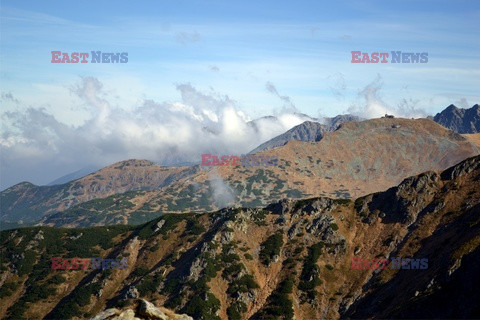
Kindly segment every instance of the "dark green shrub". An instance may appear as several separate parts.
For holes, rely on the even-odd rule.
[[[192,219],[187,221],[186,230],[186,234],[200,235],[206,231],[205,227],[204,227],[199,223],[195,220]]]
[[[0,287],[0,299],[4,297],[9,296],[19,287],[19,284],[14,282],[7,282],[9,283],[4,283],[2,287]]]
[[[298,288],[303,291],[307,293],[307,297],[312,301],[316,296],[315,287],[319,286],[322,282],[319,277],[319,268],[316,263],[321,254],[324,245],[322,241],[318,243],[313,245],[309,248],[309,252],[306,258],[305,257],[303,268],[300,277],[300,282]]]
[[[294,312],[293,311],[293,304],[288,295],[293,291],[293,278],[287,278],[279,284],[277,288],[270,296],[267,301],[267,305],[264,309],[260,311],[259,315],[261,319],[293,319]]]
[[[138,291],[139,292],[141,296],[145,296],[149,293],[154,293],[160,284],[162,280],[162,279],[161,275],[151,275],[144,277],[141,282],[137,287]]]
[[[61,275],[57,274],[56,274],[51,278],[50,278],[48,282],[54,284],[59,284],[64,283],[66,279]]]
[[[242,319],[241,314],[247,311],[247,307],[246,304],[240,301],[234,301],[227,309],[228,320],[238,320]]]
[[[220,320],[220,318],[214,314],[220,309],[220,302],[213,294],[208,292],[201,295],[195,295],[187,303],[184,309],[184,312],[191,316],[195,319],[214,320]],[[206,299],[202,299],[202,295],[206,295]]]
[[[269,237],[261,244],[262,248],[260,252],[259,257],[260,260],[263,264],[268,266],[272,261],[275,256],[280,254],[281,249],[283,245],[283,235],[280,231]]]
[[[229,279],[231,277],[236,277],[244,268],[242,264],[231,264],[231,265],[225,268],[222,273],[222,277],[225,279]]]
[[[253,260],[252,254],[251,256],[249,253],[245,253],[244,255],[247,260]]]
[[[148,275],[149,269],[141,267],[139,267],[133,271],[131,276],[134,277],[138,276],[142,276],[142,277],[146,275],[147,273]]]
[[[160,246],[158,243],[148,249],[151,250],[149,251],[153,252],[157,251],[160,247]]]
[[[230,283],[230,285],[227,290],[228,295],[229,294],[233,294],[239,292],[248,292],[249,290],[259,288],[259,286],[255,281],[252,275],[246,274],[247,275],[243,275],[240,279],[237,279]]]

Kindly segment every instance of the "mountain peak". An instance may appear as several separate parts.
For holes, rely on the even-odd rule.
[[[157,165],[153,162],[148,160],[140,159],[128,159],[130,160],[126,160],[118,162],[110,166],[111,167],[113,167],[117,169],[121,169],[125,167],[147,167]]]
[[[478,104],[474,105],[469,109],[458,108],[451,103],[446,109],[439,113],[437,113],[433,119],[436,122],[449,129],[458,133],[476,133],[480,132],[480,112]]]
[[[317,122],[311,121],[305,121],[282,134],[262,144],[249,153],[255,153],[261,151],[266,150],[285,145],[289,141],[294,140],[305,141],[303,142],[313,141],[313,142],[321,140],[324,132],[328,131],[327,127]]]

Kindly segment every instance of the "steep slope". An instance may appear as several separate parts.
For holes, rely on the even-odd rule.
[[[22,194],[16,202],[17,191],[12,196],[5,192],[1,196],[11,200],[2,202],[3,221],[11,221],[19,215],[16,210],[24,210],[21,219],[26,215],[42,225],[78,227],[124,223],[141,223],[168,212],[204,212],[235,205],[247,207],[261,207],[283,198],[301,198],[321,196],[336,198],[354,198],[373,192],[384,190],[399,183],[404,178],[428,170],[442,170],[466,158],[480,153],[477,146],[464,137],[444,128],[430,120],[390,119],[385,118],[358,122],[346,122],[336,132],[326,133],[319,142],[290,141],[286,145],[257,153],[259,155],[278,157],[278,166],[256,167],[239,166],[164,168],[151,164],[128,166],[121,164],[106,168],[103,176],[91,175],[76,181],[46,196],[38,197],[30,191]],[[122,193],[129,190],[134,192]]]
[[[271,124],[277,125],[281,125],[282,120],[282,116],[278,117],[274,116],[266,116],[247,122],[248,123],[246,124],[257,129],[259,129],[259,124],[263,122],[268,122]],[[319,120],[302,113],[294,113],[290,115],[287,116],[290,117],[296,118],[302,121],[311,121],[315,122]]]
[[[355,122],[364,121],[365,119],[360,118],[360,117],[349,114],[343,114],[345,115],[340,115],[330,118],[324,118],[323,121],[324,125],[327,126],[327,131],[333,131],[337,130],[340,125],[346,122]]]
[[[323,136],[324,132],[331,132],[337,130],[340,125],[346,122],[354,121],[355,122],[364,120],[356,116],[345,114],[330,118],[327,117],[322,119],[322,123],[315,121],[306,121],[303,123],[294,127],[286,132],[262,144],[250,152],[251,154],[285,145],[287,142],[295,140],[307,142],[311,142],[320,141]]]
[[[1,222],[16,222],[20,220],[27,222],[36,221],[46,214],[53,213],[67,209],[77,204],[94,199],[107,197],[116,194],[136,190],[156,190],[168,184],[177,179],[193,174],[197,169],[196,167],[162,167],[145,160],[127,160],[112,165],[82,178],[63,185],[45,186],[36,186],[27,182],[18,184],[1,192],[0,196]]]
[[[333,133],[325,133],[323,139],[317,142],[290,141],[283,146],[257,153],[257,155],[278,156],[278,167],[245,167],[239,166],[207,167],[187,179],[180,180],[160,191],[156,201],[160,206],[162,211],[207,210],[233,204],[239,204],[243,206],[262,206],[271,201],[287,197],[296,198],[318,196],[345,198],[357,197],[368,193],[380,191],[397,184],[406,177],[428,170],[442,170],[468,157],[479,154],[479,148],[465,138],[446,129],[430,120],[390,119],[383,118],[359,122],[347,122]]]
[[[462,135],[475,145],[479,148],[480,148],[480,133],[476,133],[478,134],[464,134]]]
[[[306,121],[301,124],[274,138],[262,144],[249,153],[256,153],[260,151],[271,149],[276,147],[285,145],[288,141],[297,140],[306,142],[311,141],[319,141],[323,137],[323,133],[327,131],[327,127],[317,122]]]
[[[480,265],[480,160],[477,156],[439,174],[426,173],[418,177],[405,180],[398,188],[394,188],[382,194],[374,195],[355,202],[361,208],[369,207],[365,220],[371,221],[371,215],[384,214],[382,221],[393,224],[405,223],[409,226],[403,239],[392,239],[398,243],[391,255],[405,257],[411,256],[428,259],[428,268],[424,270],[399,270],[395,272],[387,270],[372,277],[364,287],[364,291],[345,314],[352,318],[372,318],[376,319],[391,318],[478,318],[480,314],[478,291],[476,285],[480,280],[478,272]]]
[[[1,283],[0,294],[0,316],[8,319],[29,318],[68,319],[74,316],[86,318],[113,307],[122,308],[134,305],[139,297],[197,319],[265,319],[271,317],[287,319],[314,319],[412,317],[432,318],[436,317],[469,318],[480,316],[477,302],[480,296],[474,285],[478,279],[478,264],[480,252],[480,155],[439,173],[431,171],[405,179],[401,184],[386,191],[365,196],[355,201],[320,198],[299,201],[283,200],[262,209],[225,209],[217,212],[198,214],[169,214],[138,227],[122,226],[79,229],[59,229],[40,227],[0,232]],[[50,270],[52,257],[79,257],[128,258],[127,269],[82,269]],[[386,269],[352,269],[352,257],[365,259],[402,257],[427,260],[427,269],[395,269],[390,261]],[[457,290],[458,296],[448,296],[449,290]]]
[[[480,106],[477,104],[469,109],[458,108],[453,105],[448,106],[447,108],[440,113],[438,113],[434,116],[433,120],[438,123],[447,128],[458,133],[480,133]]]

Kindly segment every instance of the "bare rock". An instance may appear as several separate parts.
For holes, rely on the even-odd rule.
[[[164,221],[163,219],[159,221],[156,225],[156,227],[154,231],[155,233],[159,231],[163,226],[165,223],[165,219]]]
[[[131,320],[140,319],[136,317],[135,318],[135,313],[132,309],[128,309],[121,312],[118,316],[111,319],[112,320]]]
[[[112,316],[117,315],[120,313],[120,310],[115,308],[110,308],[112,309],[107,309],[101,312],[95,316],[89,319],[92,320],[103,320],[107,319]]]
[[[123,297],[125,299],[133,298],[137,298],[139,297],[139,293],[136,287],[131,285],[125,293]]]
[[[143,299],[140,299],[140,302],[138,310],[139,315],[140,315],[149,319],[153,319],[166,320],[170,319],[166,314],[156,307],[151,303]]]

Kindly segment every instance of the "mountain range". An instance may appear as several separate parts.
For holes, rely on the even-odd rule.
[[[338,129],[342,123],[353,121],[359,121],[364,120],[358,117],[346,114],[348,115],[341,115],[331,118],[323,118],[321,123],[317,121],[306,121],[301,124],[296,126],[284,133],[262,144],[249,153],[255,153],[261,151],[266,150],[285,145],[289,141],[295,140],[307,142],[312,141],[319,141],[322,139],[324,132],[332,132]]]
[[[364,319],[479,318],[480,222],[480,133],[474,133],[477,105],[467,111],[451,106],[432,119],[405,119],[392,117],[364,120],[347,115],[321,120],[298,114],[305,122],[255,148],[251,155],[278,158],[278,166],[214,166],[190,165],[166,167],[147,160],[135,159],[125,160],[87,174],[77,172],[44,187],[23,182],[0,192],[0,283],[0,319],[90,319],[94,320],[191,319]],[[262,118],[248,124],[255,127]]]
[[[134,319],[132,314],[142,314],[144,320],[146,309],[156,313],[154,305],[166,312],[177,312],[171,318],[216,319],[297,319],[480,318],[478,283],[480,279],[480,156],[474,156],[442,171],[428,171],[404,179],[396,186],[352,200],[321,197],[300,200],[284,199],[274,202],[263,208],[230,208],[202,213],[167,214],[139,226],[124,225],[82,228],[31,227],[0,232],[0,304],[0,317],[7,319],[60,319],[81,318],[108,319],[121,312],[126,319]],[[76,257],[86,258],[97,257],[129,260],[124,269],[52,269],[52,256],[67,260],[65,267]],[[375,260],[386,259],[381,269]],[[359,269],[356,261],[363,261]]]
[[[142,223],[168,212],[205,212],[229,206],[261,207],[284,198],[300,198],[322,196],[337,198],[356,198],[372,192],[378,192],[397,184],[406,177],[428,170],[442,170],[468,157],[478,154],[479,150],[474,137],[461,135],[448,130],[428,119],[396,119],[384,118],[355,122],[346,122],[333,132],[325,131],[319,136],[322,126],[309,122],[296,127],[289,134],[291,138],[314,138],[319,141],[297,141],[291,140],[284,145],[255,153],[259,155],[279,157],[278,166],[260,167],[229,166],[215,167],[190,166],[182,167],[163,167],[146,160],[130,160],[117,163],[77,180],[65,184],[50,186],[36,186],[29,183],[22,183],[0,192],[2,228],[33,224],[66,227]]]

